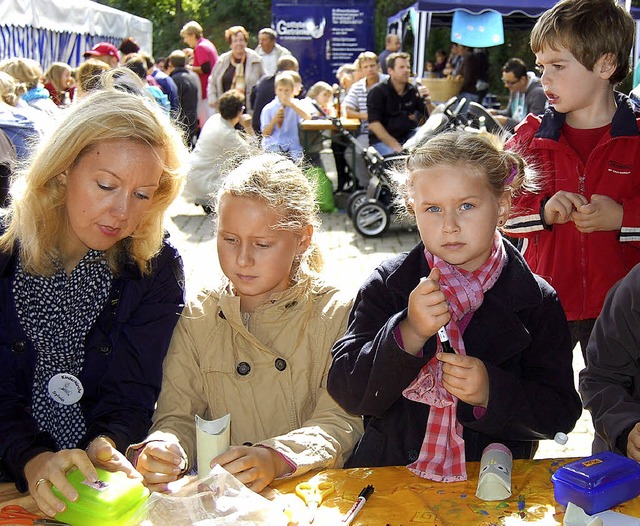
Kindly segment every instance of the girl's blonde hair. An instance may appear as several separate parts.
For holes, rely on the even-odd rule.
[[[143,274],[150,271],[150,260],[161,248],[164,236],[163,215],[179,192],[184,175],[183,162],[188,156],[180,133],[158,107],[144,95],[118,90],[115,86],[132,74],[118,68],[106,76],[104,89],[93,93],[65,112],[61,120],[40,143],[29,164],[18,173],[15,181],[20,188],[12,188],[12,200],[6,221],[7,229],[0,239],[0,250],[9,253],[19,246],[21,261],[28,273],[50,275],[56,271],[56,261],[63,259],[60,248],[67,233],[67,219],[65,203],[66,188],[59,175],[72,169],[87,151],[105,141],[124,139],[137,142],[162,150],[164,164],[158,187],[152,198],[151,208],[145,215],[133,234],[106,251],[106,257],[112,269],[117,272],[128,259],[133,260]]]
[[[416,148],[407,158],[404,170],[396,174],[399,184],[399,193],[400,203],[411,216],[415,215],[412,206],[414,195],[414,185],[416,174],[420,170],[440,165],[458,165],[467,166],[481,173],[485,179],[491,192],[498,198],[506,191],[510,191],[512,195],[524,191],[535,191],[537,187],[535,174],[519,154],[503,149],[503,141],[500,137],[487,133],[479,133],[452,131],[437,135],[424,144]]]
[[[283,155],[272,153],[263,153],[247,158],[226,176],[215,198],[214,208],[218,211],[220,203],[226,196],[257,198],[280,216],[277,225],[272,225],[274,229],[290,231],[295,234],[301,234],[304,228],[310,225],[315,228],[319,227],[318,210],[316,204],[316,191],[299,166]],[[323,267],[323,257],[312,235],[311,243],[307,250],[294,261],[291,271],[291,280],[293,284],[300,284],[308,290],[320,279],[320,273]]]
[[[69,72],[71,75],[72,69],[68,64],[60,62],[53,62],[46,71],[44,77],[45,82],[50,82],[58,93],[63,92],[68,89],[67,85],[62,83],[62,76],[65,72]]]
[[[6,103],[15,107],[19,100],[20,96],[26,92],[26,88],[23,84],[19,84],[13,77],[4,71],[0,71],[0,98]]]
[[[27,91],[38,86],[43,76],[43,72],[39,63],[34,60],[20,57],[16,57],[0,62],[0,71],[4,71],[16,79],[20,83],[25,84]]]
[[[323,81],[319,81],[312,85],[309,89],[307,93],[308,97],[315,100],[318,95],[324,92],[329,92],[327,93],[333,94],[333,90],[331,85]]]

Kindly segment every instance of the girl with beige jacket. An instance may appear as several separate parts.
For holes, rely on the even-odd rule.
[[[141,444],[130,447],[130,455],[151,490],[165,491],[168,484],[193,468],[196,455],[194,414],[209,420],[231,413],[231,448],[197,470],[208,470],[217,463],[257,493],[277,478],[301,474],[311,469],[341,467],[364,431],[361,418],[346,413],[325,390],[332,345],[345,331],[352,300],[321,280],[322,258],[312,236],[317,222],[313,188],[298,166],[279,154],[265,153],[248,159],[226,177],[213,207],[218,211],[217,236],[218,257],[226,279],[218,290],[203,292],[198,303],[186,308],[176,328],[164,366],[164,379],[150,436]]]

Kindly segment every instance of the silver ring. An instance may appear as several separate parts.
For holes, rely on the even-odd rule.
[[[36,483],[34,488],[34,492],[37,492],[39,488],[39,486],[43,483],[47,482],[47,479],[43,478],[40,478]]]

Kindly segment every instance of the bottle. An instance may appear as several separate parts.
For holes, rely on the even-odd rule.
[[[340,99],[341,89],[338,85],[334,85],[334,95],[333,99],[335,114],[336,118],[340,119],[341,117],[341,103]]]

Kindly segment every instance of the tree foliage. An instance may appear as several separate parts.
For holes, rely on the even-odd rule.
[[[231,25],[243,25],[249,32],[251,36],[249,45],[254,48],[257,43],[257,32],[262,28],[271,24],[271,0],[98,0],[104,4],[149,19],[153,24],[153,52],[156,57],[167,55],[171,50],[184,47],[179,32],[184,23],[190,20],[196,20],[204,27],[206,37],[213,41],[220,53],[226,51],[228,46],[224,39],[224,30]],[[519,56],[532,68],[535,60],[528,46],[529,33],[525,30],[505,30],[505,45],[488,49],[491,68],[492,90],[503,91],[500,81],[500,68],[509,57]],[[387,18],[400,10],[413,4],[416,0],[375,0],[375,40],[377,53],[384,48]],[[432,30],[427,47],[427,57],[433,57],[436,49],[440,48],[448,50],[450,38],[450,28],[437,28]],[[403,47],[408,51],[413,51],[413,43],[410,37]],[[640,0],[632,0],[633,6],[640,6]]]

